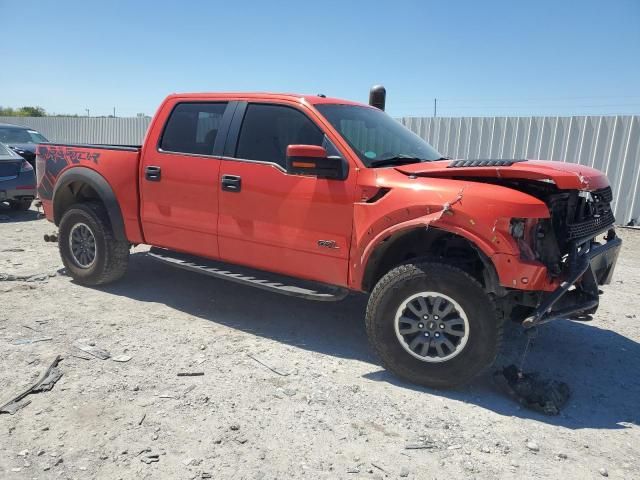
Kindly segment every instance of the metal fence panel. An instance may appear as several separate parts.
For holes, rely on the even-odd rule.
[[[0,117],[0,123],[7,123],[28,126],[40,132],[52,142],[73,143],[119,144],[137,145],[141,144],[151,119],[147,117],[125,118],[75,117]]]
[[[637,224],[640,217],[640,116],[586,116],[564,117],[462,117],[458,118],[404,117],[399,121],[430,143],[444,155],[454,158],[494,158],[499,159],[520,158],[552,160],[582,164],[604,171],[609,178],[614,194],[613,207],[618,223],[625,224],[632,220]]]

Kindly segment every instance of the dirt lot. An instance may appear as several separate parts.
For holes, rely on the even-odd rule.
[[[80,287],[62,273],[56,245],[41,241],[54,227],[31,212],[19,214],[0,208],[0,404],[34,383],[59,353],[63,375],[52,391],[29,396],[31,403],[13,415],[0,415],[0,478],[180,478],[285,479],[444,478],[640,478],[640,231],[621,230],[625,244],[613,285],[608,286],[596,319],[590,323],[561,321],[542,327],[524,368],[570,383],[574,395],[560,417],[547,417],[522,408],[496,391],[488,374],[463,389],[442,393],[402,383],[380,368],[368,347],[363,325],[365,297],[354,295],[337,304],[312,303],[215,280],[155,263],[140,246],[132,256],[128,275],[119,283],[100,289]],[[78,358],[84,354],[71,345],[83,338],[115,356],[130,355],[129,362]],[[526,340],[517,328],[507,331],[507,349],[498,364],[517,362]],[[14,344],[18,339],[52,338],[32,344]],[[204,376],[178,377],[179,372],[204,372]]]

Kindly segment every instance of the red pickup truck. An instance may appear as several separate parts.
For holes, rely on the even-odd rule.
[[[407,380],[432,387],[448,387],[465,382],[492,363],[501,341],[503,321],[512,320],[528,328],[558,318],[588,320],[598,307],[599,285],[609,283],[621,244],[613,229],[612,194],[605,174],[582,165],[530,160],[451,160],[383,112],[384,98],[378,90],[372,92],[372,105],[312,95],[245,93],[173,94],[164,101],[151,123],[143,146],[41,144],[37,152],[38,192],[48,219],[59,227],[58,243],[64,267],[78,283],[95,286],[116,280],[126,272],[130,245],[151,244],[150,255],[170,265],[276,292],[320,301],[339,300],[351,291],[369,294],[365,325],[372,345],[386,367]]]

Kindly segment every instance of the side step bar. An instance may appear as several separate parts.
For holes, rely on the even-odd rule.
[[[300,297],[310,300],[321,301],[339,301],[346,297],[350,291],[345,288],[306,280],[302,280],[286,276],[213,260],[160,248],[154,247],[148,252],[151,257],[169,265],[214,277],[239,283],[286,295]]]

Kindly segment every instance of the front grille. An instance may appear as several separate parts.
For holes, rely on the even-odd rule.
[[[571,223],[567,225],[567,240],[573,240],[583,238],[592,237],[605,230],[614,223],[615,219],[612,211],[610,209],[605,213],[580,223]]]
[[[604,203],[609,204],[613,199],[612,191],[610,187],[607,187],[602,189],[591,192],[593,199],[596,204],[602,204]]]

